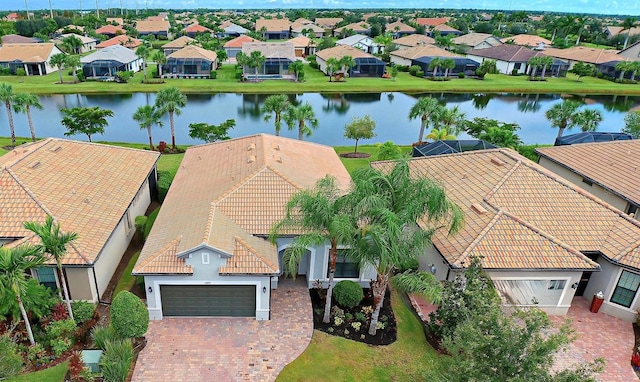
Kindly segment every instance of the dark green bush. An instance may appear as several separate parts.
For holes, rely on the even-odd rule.
[[[45,334],[49,344],[53,352],[56,356],[59,356],[66,351],[70,349],[74,342],[73,334],[76,329],[76,324],[74,320],[68,319],[63,320],[53,321],[45,327]]]
[[[126,339],[106,343],[105,353],[103,355],[100,361],[101,370],[105,382],[124,382],[126,379],[129,372],[134,355],[134,351],[131,341]]]
[[[410,75],[415,76],[417,75],[417,72],[421,70],[421,67],[417,65],[413,65],[407,70],[409,71]]]
[[[236,68],[235,71],[235,79],[242,79],[243,73],[243,72],[242,68]]]
[[[160,209],[160,207],[159,207],[150,213],[147,219],[146,224],[144,231],[144,238],[148,237],[150,231],[156,219]]]
[[[409,72],[409,66],[403,65],[395,65],[399,72]]]
[[[144,239],[146,239],[146,236],[144,236],[146,224],[148,219],[147,216],[142,215],[140,216],[136,216],[134,224],[136,229],[136,232]]]
[[[461,72],[459,73],[458,74],[458,78],[465,78],[465,73]]]
[[[112,301],[110,310],[111,324],[118,335],[125,338],[131,338],[143,336],[147,330],[149,321],[149,316],[146,308],[143,302],[136,296],[130,292],[126,291],[120,291]]]
[[[158,180],[157,184],[158,190],[158,199],[161,204],[164,200],[173,180],[174,176],[171,172],[162,170],[158,170]]]
[[[361,302],[364,297],[364,294],[361,286],[355,282],[350,280],[342,280],[335,285],[333,289],[333,296],[336,300],[337,304],[345,308],[352,308],[356,306]]]
[[[72,309],[74,317],[75,323],[79,325],[92,319],[94,315],[95,311],[95,305],[91,303],[84,301],[73,301],[72,304]]]
[[[305,75],[305,71],[300,71],[298,74],[298,81],[300,82],[304,81]]]
[[[22,357],[19,353],[17,345],[13,342],[9,336],[5,334],[0,336],[0,380],[3,380],[7,378],[18,374],[22,371],[23,365],[23,361]]]
[[[310,61],[309,64],[310,67],[314,69],[318,69],[319,68],[319,64],[315,61]]]
[[[0,67],[0,75],[10,75],[11,73],[10,68],[6,67],[2,67],[1,69]]]
[[[416,72],[415,76],[419,78],[425,77],[423,76],[425,75],[424,71],[420,70]]]
[[[17,68],[15,73],[17,77],[18,76],[26,76],[26,70],[23,68]]]
[[[408,259],[403,263],[399,264],[399,266],[398,270],[400,273],[404,272],[408,270],[417,270],[419,266],[418,260],[416,259]]]
[[[107,342],[114,342],[121,339],[115,331],[112,326],[100,326],[98,327],[94,327],[91,332],[91,336],[93,340],[95,347],[99,349],[105,350]]]
[[[217,72],[215,70],[211,70],[210,75],[210,79],[216,79],[217,77]]]

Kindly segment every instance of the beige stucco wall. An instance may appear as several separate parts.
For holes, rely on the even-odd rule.
[[[391,54],[390,57],[390,62],[396,65],[409,66],[411,66],[411,60],[394,55]]]
[[[606,190],[602,187],[594,183],[590,186],[582,181],[583,177],[556,163],[544,157],[540,157],[539,162],[540,165],[590,193],[626,213],[629,204],[627,201],[612,193]]]
[[[603,291],[605,300],[598,314],[605,313],[629,322],[634,322],[636,319],[636,312],[640,307],[640,300],[637,293],[629,309],[615,303],[609,302],[612,296],[623,269],[623,268],[611,263],[600,256],[597,260],[601,267],[601,272],[593,273],[585,290],[584,296],[589,302],[598,291]]]
[[[69,288],[71,299],[76,300],[84,300],[94,302],[98,301],[95,289],[95,284],[93,279],[92,270],[89,268],[67,268],[65,270]]]

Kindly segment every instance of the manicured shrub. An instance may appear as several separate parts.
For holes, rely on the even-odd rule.
[[[161,204],[164,200],[173,180],[174,174],[168,171],[160,170],[158,173],[158,179],[157,183],[158,191],[158,199]]]
[[[134,351],[131,341],[127,339],[106,342],[106,349],[100,361],[101,370],[105,382],[124,382],[126,379],[129,372],[134,355]]]
[[[104,326],[94,327],[91,334],[95,347],[104,350],[106,349],[106,344],[109,342],[113,342],[117,341],[121,339],[115,331],[112,326]]]
[[[125,338],[131,338],[143,336],[147,330],[149,321],[148,312],[143,302],[136,296],[130,292],[126,291],[122,291],[113,299],[110,310],[111,324],[118,335]]]
[[[408,72],[409,70],[410,75],[415,76],[417,75],[417,72],[421,70],[421,67],[417,65],[413,65],[409,68]]]
[[[461,72],[459,73],[458,74],[458,78],[465,78],[465,73]]]
[[[72,309],[74,317],[75,323],[79,325],[88,321],[92,319],[94,315],[95,311],[95,305],[91,303],[84,301],[73,301],[72,304]]]
[[[31,365],[36,366],[49,363],[51,359],[48,355],[42,344],[38,343],[34,345],[28,347],[27,352],[27,360]]]
[[[4,68],[0,68],[0,75],[10,75],[11,73],[10,68],[6,67],[2,67]]]
[[[142,215],[140,216],[136,216],[134,224],[136,229],[136,232],[145,239],[146,237],[144,235],[146,224],[148,219],[147,216]]]
[[[403,65],[395,65],[399,72],[408,72],[409,70],[409,66]]]
[[[127,82],[128,82],[129,79],[133,77],[134,74],[133,71],[121,71],[116,73],[116,77],[120,80],[118,81]]]
[[[345,308],[352,308],[356,306],[361,302],[364,297],[364,294],[361,286],[355,282],[350,280],[342,280],[335,285],[333,289],[333,296],[336,300],[337,304]]]
[[[415,75],[416,77],[420,78],[424,77],[425,74],[424,71],[420,70],[418,70]]]
[[[160,209],[160,206],[150,213],[147,219],[144,231],[144,237],[147,238],[153,225],[156,219]]]
[[[26,70],[23,68],[17,68],[16,71],[16,76],[26,76]]]
[[[317,69],[319,68],[319,64],[315,61],[311,61],[310,60],[309,65],[312,69]]]
[[[22,371],[23,359],[19,353],[17,345],[13,342],[9,336],[5,334],[0,336],[0,380],[3,380],[7,378],[18,374]]]
[[[210,79],[216,79],[217,77],[217,72],[214,70],[213,69],[210,73]]]
[[[236,68],[235,71],[235,79],[242,79],[243,75],[243,71],[242,68]]]

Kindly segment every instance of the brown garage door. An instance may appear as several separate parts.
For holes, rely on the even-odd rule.
[[[256,286],[250,285],[169,285],[161,285],[162,312],[164,316],[210,316],[245,317],[255,317]]]

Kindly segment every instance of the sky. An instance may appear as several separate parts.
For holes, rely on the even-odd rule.
[[[97,2],[100,8],[114,7],[119,8],[121,1],[124,8],[135,9],[137,2],[137,7],[185,9],[200,8],[223,9],[284,9],[301,8],[324,9],[377,8],[426,8],[509,10],[522,10],[564,12],[571,13],[585,13],[640,16],[640,0],[530,0],[526,1],[518,0],[442,0],[438,1],[422,0],[227,0],[223,1],[217,0],[50,0],[54,9],[79,9],[81,2],[83,8],[88,9],[95,8]],[[24,10],[24,0],[0,0],[0,10]],[[49,9],[49,0],[27,0],[30,9]]]

